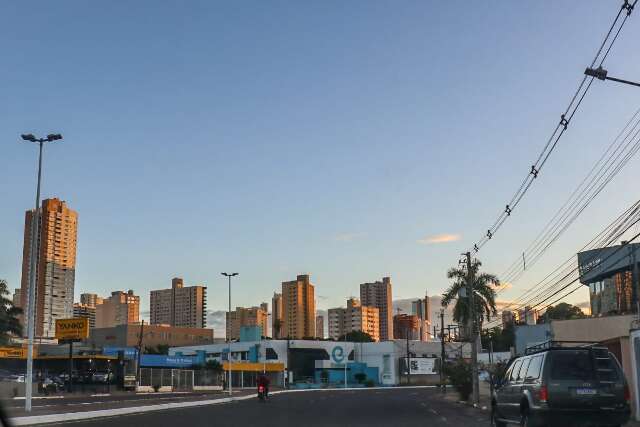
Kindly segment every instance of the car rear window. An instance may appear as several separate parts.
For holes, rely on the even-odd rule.
[[[522,365],[522,360],[517,360],[514,364],[513,368],[511,372],[510,379],[512,381],[516,381],[520,369],[521,363]]]
[[[530,359],[527,359],[523,361],[521,368],[518,375],[517,380],[520,381],[524,380],[526,372],[530,362]]]
[[[595,362],[599,381],[615,381],[619,380],[618,370],[617,366],[617,362],[613,360],[614,355],[610,354],[602,356],[603,355],[596,355]]]
[[[588,350],[562,350],[552,352],[551,357],[551,378],[555,380],[588,380],[593,379],[593,375],[594,371],[591,354]]]
[[[542,364],[543,357],[544,356],[540,355],[538,356],[532,357],[527,372],[525,379],[535,379],[539,378],[540,373]]]

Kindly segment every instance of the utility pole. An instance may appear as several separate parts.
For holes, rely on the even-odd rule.
[[[232,391],[232,360],[231,345],[232,341],[230,336],[231,332],[231,278],[236,276],[240,273],[229,273],[223,272],[220,274],[228,278],[228,301],[227,328],[228,334],[227,332],[228,354],[228,361],[227,365],[228,369],[228,390],[230,398],[233,398]],[[239,318],[235,320],[239,322]]]
[[[410,369],[411,367],[410,362],[410,358],[409,337],[409,325],[407,325],[406,332],[406,339],[407,365],[407,385],[410,385]]]
[[[27,361],[25,383],[25,412],[31,412],[32,406],[33,361],[33,356],[36,314],[36,292],[39,255],[39,229],[41,221],[40,216],[40,199],[42,168],[43,146],[46,141],[50,143],[62,139],[61,134],[50,134],[45,138],[37,138],[32,134],[22,134],[21,137],[23,141],[38,143],[39,149],[37,183],[35,207],[32,217],[30,243],[30,254],[29,285],[27,295]]]
[[[444,383],[444,372],[446,357],[445,348],[444,325],[444,309],[441,309],[440,313],[441,331],[441,362],[440,377],[440,381],[443,393],[446,393],[446,386]]]
[[[466,251],[467,279],[467,294],[469,310],[469,323],[471,347],[472,374],[473,394],[473,405],[479,405],[479,391],[478,372],[477,349],[476,315],[475,312],[475,299],[473,287],[474,275],[471,259],[471,253]]]
[[[489,377],[490,383],[490,394],[493,398],[494,386],[494,380],[493,373],[492,373],[494,369],[493,356],[493,343],[491,339],[489,342],[490,349],[489,347],[489,365],[490,367],[489,371],[490,379]]]
[[[141,378],[141,361],[142,347],[144,331],[144,318],[141,322],[140,329],[140,334],[138,342],[137,366],[137,372],[138,386],[140,386]]]

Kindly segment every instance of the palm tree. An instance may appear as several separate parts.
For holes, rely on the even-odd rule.
[[[481,331],[481,326],[485,319],[489,321],[492,316],[496,316],[497,312],[495,298],[496,296],[494,288],[500,284],[499,280],[495,275],[486,273],[480,273],[479,270],[482,264],[479,260],[473,260],[471,267],[473,296],[474,306],[479,328]],[[443,295],[442,302],[442,307],[448,307],[455,299],[455,305],[453,311],[453,317],[456,322],[463,325],[469,325],[469,313],[468,298],[459,298],[458,296],[462,288],[466,290],[467,278],[467,270],[462,268],[451,268],[447,273],[447,277],[454,281]]]
[[[6,297],[10,294],[6,280],[0,279],[0,345],[8,345],[12,336],[22,336],[22,326],[18,318],[22,311],[20,308],[14,306],[12,300]]]

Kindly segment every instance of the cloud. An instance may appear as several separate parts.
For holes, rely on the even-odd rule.
[[[352,232],[348,233],[341,233],[337,234],[332,238],[336,241],[341,242],[351,242],[357,239],[362,238],[366,236],[366,233],[358,232]]]
[[[207,326],[214,329],[214,335],[216,338],[221,337],[225,337],[226,333],[226,311],[222,310],[218,310],[214,311],[208,311],[207,316]]]
[[[501,283],[497,286],[493,286],[494,289],[502,291],[510,289],[514,286],[513,285],[511,282],[499,282]]]
[[[424,237],[424,238],[417,241],[418,243],[427,245],[432,244],[439,244],[452,242],[457,241],[461,239],[461,235],[457,234],[453,234],[443,233],[445,234],[440,234],[429,236]]]

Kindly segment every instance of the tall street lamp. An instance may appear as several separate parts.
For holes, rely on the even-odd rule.
[[[608,71],[604,69],[601,66],[596,69],[591,68],[587,68],[584,73],[585,75],[593,77],[603,81],[605,80],[609,80],[630,85],[640,87],[640,83],[638,83],[622,79],[612,77],[608,76]]]
[[[21,137],[23,141],[37,143],[39,146],[39,154],[37,184],[35,207],[35,211],[32,217],[30,244],[30,257],[29,286],[27,299],[28,339],[27,366],[27,370],[25,382],[25,411],[30,412],[31,410],[33,369],[33,350],[35,319],[35,295],[39,246],[38,236],[39,236],[40,199],[42,160],[42,156],[44,143],[57,141],[62,139],[61,134],[50,134],[45,138],[37,138],[32,134],[22,134]]]
[[[238,275],[238,273],[228,273],[224,272],[220,274],[228,278],[228,303],[227,326],[227,331],[228,353],[228,389],[230,397],[232,397],[232,374],[231,365],[232,361],[231,354],[231,339],[230,335],[231,315],[231,278]]]

